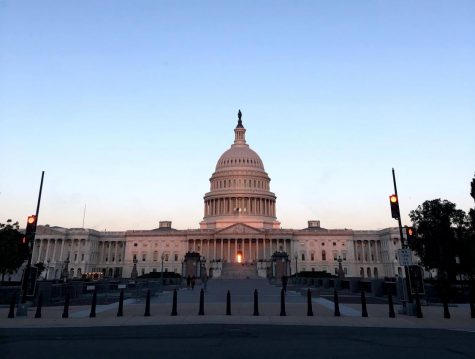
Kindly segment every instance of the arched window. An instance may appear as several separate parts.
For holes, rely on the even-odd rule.
[[[326,251],[324,250],[322,250],[322,261],[326,261]]]
[[[375,278],[378,278],[378,269],[375,267],[374,266],[373,273]]]
[[[157,261],[158,259],[158,251],[154,251],[153,254],[153,261]]]
[[[361,267],[360,270],[360,277],[363,278],[364,278],[364,268]]]
[[[371,268],[368,267],[367,270],[367,277],[370,278],[371,278]]]

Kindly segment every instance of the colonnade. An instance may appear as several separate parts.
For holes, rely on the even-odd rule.
[[[355,260],[356,263],[380,263],[381,259],[381,240],[357,240],[353,242],[354,246]]]
[[[276,216],[275,207],[275,199],[270,199],[258,197],[222,197],[224,198],[207,199],[205,202],[205,217],[209,216],[232,215],[242,213],[242,214],[274,217]]]
[[[291,243],[291,239],[246,238],[219,238],[215,239],[192,239],[188,240],[188,250],[199,253],[208,260],[220,260],[228,262],[238,262],[238,254],[240,254],[242,262],[251,262],[261,260],[269,260],[274,252],[279,251],[283,251],[288,253],[292,253]]]

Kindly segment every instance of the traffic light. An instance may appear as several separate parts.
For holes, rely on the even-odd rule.
[[[35,231],[36,233],[37,220],[37,216],[35,215],[30,215],[27,220],[27,224],[25,232],[25,234],[22,238],[21,242],[21,246],[24,246],[28,248],[30,241],[34,239]]]
[[[405,227],[406,233],[407,242],[410,246],[412,244],[415,239],[415,231],[413,227],[407,227],[407,226]]]
[[[35,236],[36,229],[37,223],[37,216],[35,215],[30,215],[27,220],[27,224],[24,236],[22,236],[19,245],[18,249],[19,251],[20,257],[24,259],[27,259],[30,253],[30,241],[33,241]]]
[[[392,218],[397,219],[401,218],[400,217],[399,205],[398,198],[395,194],[389,196],[391,209]]]

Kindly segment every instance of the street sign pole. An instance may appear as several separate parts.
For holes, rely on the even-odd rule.
[[[405,275],[402,279],[403,293],[403,303],[402,314],[407,314],[407,309],[406,304],[408,301],[407,287],[408,267],[404,265],[404,269]],[[403,233],[401,219],[400,209],[399,207],[398,224],[399,230],[401,243],[401,247],[405,249],[407,248],[407,244],[405,243]],[[394,168],[392,168],[392,173],[394,188],[394,193],[396,196],[398,200],[398,207],[400,202],[399,197],[397,191],[395,172]]]

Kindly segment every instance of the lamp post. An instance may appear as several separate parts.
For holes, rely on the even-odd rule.
[[[69,257],[69,255],[66,260],[64,262],[64,271],[63,273],[64,283],[66,283],[69,275],[69,271],[68,267],[70,262]]]
[[[294,253],[295,263],[295,275],[297,279],[298,276],[298,253],[296,252]]]
[[[161,255],[161,284],[163,288],[164,283],[163,270],[163,264],[165,256],[163,252]]]
[[[183,279],[184,271],[184,257],[182,257],[181,262],[181,275]]]
[[[134,254],[133,261],[133,268],[131,274],[131,278],[135,280],[136,279],[138,275],[137,270],[137,263],[138,261],[135,255]]]
[[[47,262],[46,271],[45,280],[49,279],[48,278],[48,274],[50,266],[50,259],[48,259]]]
[[[345,277],[344,271],[342,267],[342,260],[340,256],[339,256],[337,260],[338,264],[338,275],[340,279]]]

